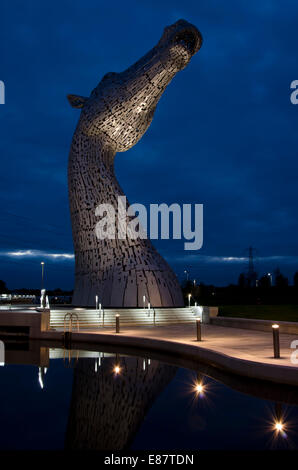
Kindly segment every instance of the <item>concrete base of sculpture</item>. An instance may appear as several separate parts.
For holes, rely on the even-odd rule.
[[[127,309],[129,308],[113,309],[112,308],[99,310],[91,309],[59,309],[51,310],[50,325],[53,329],[64,329],[64,318],[66,312],[75,313],[79,323],[79,329],[88,328],[88,329],[105,327],[115,327],[115,316],[120,315],[120,327],[131,326],[152,326],[176,324],[194,323],[198,317],[204,323],[209,323],[209,318],[218,315],[218,307],[212,307],[200,306],[198,307],[164,308]],[[68,321],[65,326],[68,328]],[[75,323],[74,330],[77,327]]]

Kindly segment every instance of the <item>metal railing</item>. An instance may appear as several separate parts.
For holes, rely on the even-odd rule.
[[[72,368],[73,366],[73,360],[71,344],[72,344],[71,338],[72,334],[73,325],[76,324],[77,330],[79,333],[79,318],[77,314],[72,312],[69,312],[65,314],[64,319],[64,334],[63,332],[64,341],[63,358],[64,366]],[[67,347],[68,357],[68,365],[66,362],[66,357],[65,353]],[[78,360],[78,351],[76,351],[75,364]],[[68,332],[66,332],[66,324],[68,320]]]
[[[66,325],[67,319],[69,322],[69,326],[68,331],[71,332],[72,332],[73,326],[73,320],[75,319],[78,333],[79,331],[79,318],[77,314],[72,312],[70,314],[69,312],[65,314],[64,319],[64,335],[66,331]]]
[[[71,349],[66,349],[64,346],[63,353],[63,363],[65,368],[71,368],[75,367],[78,361],[79,357],[79,352],[78,350],[74,351],[70,348]],[[75,356],[73,356],[73,351],[75,354]],[[67,352],[67,358],[66,355],[66,350]],[[68,358],[68,363],[67,361]]]

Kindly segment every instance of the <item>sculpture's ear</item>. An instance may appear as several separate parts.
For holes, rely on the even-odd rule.
[[[70,94],[68,95],[67,96],[68,100],[71,106],[75,108],[83,108],[88,99],[88,98],[77,95]]]

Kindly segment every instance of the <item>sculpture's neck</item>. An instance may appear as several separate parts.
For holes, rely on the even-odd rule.
[[[75,131],[72,142],[70,153],[70,157],[73,162],[77,162],[80,166],[80,167],[85,165],[92,166],[94,165],[99,166],[103,165],[110,171],[114,172],[114,158],[117,151],[115,146],[111,140],[105,135],[88,135],[83,131],[79,121],[78,125]]]
[[[74,135],[70,153],[68,171],[70,205],[73,229],[77,230],[78,225],[86,223],[85,219],[83,220],[80,214],[85,214],[84,217],[88,217],[89,230],[91,225],[95,226],[95,210],[98,205],[108,203],[117,208],[118,196],[123,194],[114,173],[114,165],[115,149],[106,139],[99,136],[86,136],[78,127]]]
[[[114,163],[115,149],[104,137],[94,136],[87,136],[78,128],[74,135],[70,152],[68,173],[69,183],[69,196],[75,256],[75,265],[76,281],[73,301],[74,305],[94,305],[95,296],[101,299],[101,303],[105,306],[144,306],[144,297],[152,304],[160,306],[183,305],[183,301],[176,277],[167,264],[155,250],[149,239],[137,238],[122,235],[123,223],[128,223],[128,218],[119,203],[119,198],[123,193],[114,174]],[[110,222],[102,224],[107,215]],[[109,206],[98,208],[100,204],[108,204]],[[114,232],[109,232],[112,226]]]

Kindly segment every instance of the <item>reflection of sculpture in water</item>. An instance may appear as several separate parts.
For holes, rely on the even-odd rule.
[[[121,358],[120,363],[121,371],[117,376],[113,371],[115,364],[115,358],[108,357],[103,359],[101,364],[96,370],[94,359],[84,359],[79,361],[74,372],[74,378],[71,403],[65,444],[66,449],[117,450],[128,448],[132,441],[149,408],[175,375],[177,367],[162,364],[157,361],[152,361],[144,367],[144,359],[136,358]]]

